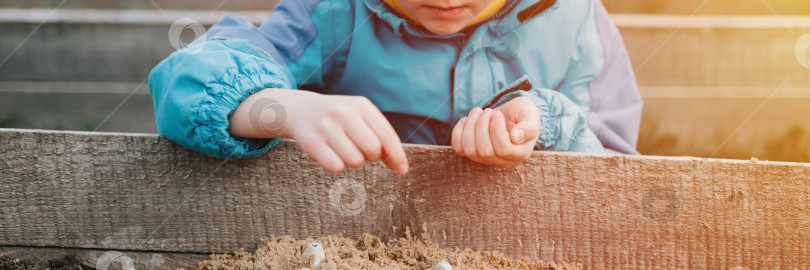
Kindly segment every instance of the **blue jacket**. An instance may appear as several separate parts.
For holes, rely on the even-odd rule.
[[[197,45],[177,51],[152,70],[149,83],[159,132],[164,136],[190,149],[214,156],[232,159],[258,156],[281,140],[232,138],[228,131],[228,117],[248,95],[266,88],[304,89],[329,94],[366,96],[379,108],[393,125],[403,142],[448,145],[453,125],[475,107],[496,107],[517,96],[529,97],[541,112],[541,134],[535,145],[538,150],[558,150],[602,153],[606,150],[635,154],[642,104],[630,62],[618,31],[610,21],[602,4],[597,0],[512,0],[494,17],[463,32],[447,36],[438,36],[411,24],[391,11],[381,0],[283,0],[271,13],[269,19],[257,27],[243,19],[228,16],[208,30],[205,40],[197,40]]]

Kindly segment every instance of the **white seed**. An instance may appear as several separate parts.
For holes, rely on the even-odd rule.
[[[432,270],[452,270],[452,266],[446,261],[445,262],[444,260],[439,263],[435,265],[430,269]]]
[[[325,257],[325,255],[324,250],[322,245],[316,242],[313,242],[308,244],[304,252],[303,253],[304,258],[309,260],[311,258],[309,257],[314,257],[313,263],[312,265],[313,267],[318,265]]]

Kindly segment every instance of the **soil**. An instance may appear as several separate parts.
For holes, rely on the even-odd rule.
[[[21,259],[15,259],[3,256],[4,257],[0,257],[0,269],[9,270],[44,270],[48,269],[71,270],[84,270],[93,269],[95,268],[80,264],[82,263],[74,257],[70,256],[65,256],[62,258],[50,260],[36,261]]]
[[[241,249],[234,254],[212,255],[210,260],[199,263],[199,269],[294,269],[309,268],[313,270],[338,269],[429,269],[442,261],[447,261],[455,269],[582,269],[581,264],[566,263],[558,264],[525,258],[512,259],[497,251],[480,252],[467,249],[441,248],[423,235],[423,240],[413,239],[407,231],[405,237],[383,244],[379,238],[365,234],[354,240],[336,234],[316,239],[296,240],[289,236],[264,238],[254,254]],[[317,242],[323,245],[325,254],[323,261],[316,266],[302,256],[306,245],[312,242]]]

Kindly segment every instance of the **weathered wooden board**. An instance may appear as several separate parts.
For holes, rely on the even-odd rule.
[[[715,0],[711,1],[699,0],[671,1],[661,0],[602,0],[610,12],[637,13],[706,14],[755,14],[770,15],[774,12],[782,15],[789,14],[810,14],[810,4],[802,1],[790,0],[770,0],[766,1],[752,0]],[[37,8],[51,8],[74,9],[78,8],[91,9],[161,9],[200,10],[209,11],[214,9],[227,10],[271,10],[278,0],[249,0],[233,1],[207,0],[164,0],[142,1],[113,1],[79,0],[66,1],[40,0],[19,1],[11,0],[0,0],[0,7]]]
[[[810,14],[810,5],[807,1],[785,0],[690,0],[677,1],[656,0],[601,0],[610,12],[637,13],[678,14],[750,14],[771,15],[778,14],[783,16],[791,14],[804,15]]]
[[[56,8],[63,9],[102,9],[125,10],[200,10],[210,12],[214,10],[263,10],[267,11],[271,10],[280,0],[245,0],[233,1],[211,0],[161,0],[139,1],[109,1],[87,0],[56,1],[48,0],[16,1],[14,0],[0,0],[0,7],[11,8],[33,8],[52,9]]]
[[[810,17],[714,16],[651,16],[618,14],[610,16],[620,29],[636,73],[639,84],[642,88],[642,95],[649,97],[679,95],[683,97],[704,97],[708,94],[723,98],[722,87],[739,87],[736,97],[748,97],[752,95],[761,98],[766,98],[781,86],[803,88],[805,95],[808,91],[810,70],[805,69],[799,61],[806,63],[807,59],[797,59],[795,51],[800,39],[810,32]],[[692,91],[688,89],[662,95],[653,88],[648,90],[644,87],[663,87],[694,87]],[[778,93],[781,98],[789,93]],[[759,87],[767,90],[755,91]],[[720,87],[714,89],[704,87]]]
[[[457,156],[447,147],[406,146],[412,172],[400,178],[377,163],[339,174],[327,174],[288,140],[258,159],[226,161],[194,153],[155,135],[86,133],[1,130],[0,139],[0,245],[210,253],[254,248],[261,237],[272,235],[292,235],[298,238],[340,233],[353,238],[365,232],[387,239],[403,235],[406,226],[417,234],[426,229],[431,238],[442,245],[483,250],[500,250],[512,256],[528,256],[547,260],[580,262],[590,269],[657,269],[690,268],[728,269],[733,267],[794,269],[810,267],[810,164],[658,157],[593,155],[537,151],[531,159],[508,169],[483,166]]]

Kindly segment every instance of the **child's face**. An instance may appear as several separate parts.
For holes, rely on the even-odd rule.
[[[492,0],[399,0],[403,7],[411,13],[426,29],[435,34],[440,35],[447,35],[456,33],[460,31],[480,13],[487,7]]]

